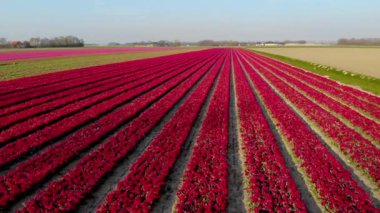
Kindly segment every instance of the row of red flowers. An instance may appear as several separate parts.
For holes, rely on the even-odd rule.
[[[250,201],[253,203],[251,211],[257,212],[261,211],[278,212],[306,212],[306,207],[297,188],[295,183],[290,174],[289,170],[286,166],[285,161],[267,122],[240,65],[238,60],[235,56],[234,68],[238,118],[240,125],[239,131],[241,138],[241,144],[244,156],[246,171],[243,172],[249,183],[249,188],[245,189],[250,196]]]
[[[360,163],[358,167],[371,170],[370,174],[377,180],[379,154],[372,144],[331,114],[308,99],[311,98],[360,127],[369,134],[378,127],[371,126],[368,118],[322,93],[314,83],[334,88],[338,91],[342,89],[312,76],[312,86],[305,84],[300,75],[281,71],[283,64],[271,65],[260,56],[241,50],[233,50],[215,49],[169,57],[161,60],[149,60],[145,62],[121,63],[113,66],[105,66],[92,74],[90,70],[67,72],[24,79],[31,92],[29,97],[26,88],[17,80],[16,92],[5,92],[11,101],[8,108],[0,109],[0,128],[19,121],[8,130],[0,132],[0,141],[9,143],[0,148],[0,166],[13,163],[26,153],[37,151],[43,146],[64,135],[68,137],[27,159],[0,176],[0,208],[11,205],[16,200],[23,197],[34,187],[40,187],[46,182],[50,183],[23,206],[22,212],[50,212],[75,211],[103,178],[125,159],[148,132],[152,130],[178,101],[199,81],[199,84],[179,108],[159,134],[131,167],[126,176],[98,207],[100,212],[140,211],[149,212],[162,195],[162,190],[180,155],[193,125],[213,85],[216,85],[203,123],[177,195],[175,210],[180,212],[209,211],[225,212],[227,208],[228,182],[228,164],[227,159],[229,124],[230,88],[230,73],[234,71],[238,115],[240,122],[241,144],[244,157],[245,176],[249,182],[249,188],[245,189],[250,196],[252,211],[289,211],[306,212],[306,207],[285,163],[284,159],[242,68],[246,69],[256,92],[270,114],[292,155],[297,157],[300,172],[304,173],[310,190],[317,193],[316,200],[331,211],[376,211],[369,196],[353,179],[350,174],[308,127],[276,93],[271,87],[272,85],[310,119],[319,124],[325,134],[336,142],[346,156]],[[78,157],[82,158],[77,164],[57,180],[49,182],[52,175]],[[104,138],[123,125],[123,129],[105,140]],[[95,145],[99,145],[86,156],[80,156]],[[29,132],[30,134],[15,141],[10,140]],[[46,93],[43,89],[50,88],[58,93]],[[81,78],[85,84],[75,84]],[[10,82],[0,83],[0,88]],[[1,116],[13,112],[13,116]],[[9,133],[9,139],[1,138]],[[67,87],[72,82],[74,87]],[[35,97],[39,92],[42,97]],[[17,95],[26,96],[19,99]],[[258,70],[252,69],[251,64]]]
[[[81,129],[64,140],[48,148],[38,155],[18,165],[15,169],[0,177],[0,181],[2,193],[0,199],[0,206],[6,205],[13,201],[17,196],[27,192],[30,188],[39,183],[45,178],[54,173],[63,165],[69,162],[74,157],[79,155],[82,151],[95,144],[111,131],[138,114],[142,110],[154,102],[178,84],[187,78],[195,70],[191,69],[186,71],[179,70],[168,75],[154,80],[149,83],[125,92],[115,98],[109,100],[100,104],[98,108],[87,112],[88,115],[95,119],[100,115],[97,110],[106,109],[107,112],[110,106],[117,106],[137,97],[129,103],[102,117],[84,128]],[[57,129],[47,132],[39,137],[30,138],[31,140],[25,140],[20,146],[15,148],[12,154],[17,155],[17,149],[26,149],[31,143],[35,145],[41,143],[41,137],[51,137],[65,127],[61,124]],[[66,120],[66,125],[77,120]],[[156,88],[142,95],[143,92],[148,91],[154,87]]]
[[[296,78],[291,76],[277,68],[270,66],[266,66],[254,57],[250,59],[252,59],[252,63],[265,69],[271,72],[280,77],[290,84],[297,87],[305,93],[306,93],[308,97],[313,99],[324,106],[329,108],[329,111],[333,112],[340,115],[346,119],[352,124],[359,128],[374,139],[380,143],[380,124],[373,120],[359,113],[346,105],[342,104],[336,100],[332,98],[309,86]]]
[[[24,132],[32,126],[40,125],[61,117],[64,118],[53,123],[26,136],[6,145],[0,149],[0,166],[8,163],[16,159],[29,151],[49,142],[53,139],[57,138],[78,127],[102,115],[137,96],[142,94],[165,82],[169,78],[174,77],[182,72],[189,67],[183,66],[177,73],[170,69],[165,71],[165,73],[154,74],[149,76],[113,89],[92,98],[81,101],[64,107],[60,110],[54,111],[48,114],[50,116],[44,115],[30,119],[20,124],[20,127],[18,132],[11,128],[0,133],[0,134],[4,140],[6,133],[13,135],[17,133]],[[72,114],[74,110],[80,111],[72,115],[64,117],[63,115]],[[77,110],[88,105],[90,106],[81,111]],[[91,106],[88,102],[95,105]],[[41,117],[41,120],[36,119]]]
[[[71,80],[93,76],[111,71],[123,69],[124,71],[128,72],[129,69],[141,67],[147,68],[166,63],[170,64],[177,59],[182,59],[194,55],[191,53],[183,53],[181,54],[177,54],[174,56],[164,56],[155,58],[147,59],[143,59],[125,62],[94,66],[63,71],[28,77],[12,80],[0,82],[0,95],[2,96],[6,94],[22,92],[33,88],[55,83],[69,81]]]
[[[58,180],[50,183],[48,187],[40,192],[26,204],[22,210],[26,212],[42,211],[71,211],[76,209],[78,204],[85,196],[89,194],[104,176],[117,166],[121,159],[126,158],[130,152],[138,143],[164,116],[190,89],[205,73],[207,68],[216,61],[212,60],[210,65],[210,60],[201,70],[197,72],[188,79],[184,81],[157,102],[151,107],[142,113],[139,117],[132,121],[122,130],[109,139],[95,150],[85,157],[70,170]]]
[[[230,94],[231,60],[231,52],[230,52],[224,65],[213,95],[210,101],[207,112],[201,126],[194,145],[191,156],[183,176],[182,184],[177,193],[177,201],[176,210],[179,212],[227,212],[228,180],[228,165],[227,156],[229,136],[229,116]]]
[[[0,115],[8,114],[27,107],[28,106],[35,106],[30,104],[23,107],[23,104],[27,104],[30,102],[44,103],[36,100],[42,98],[40,97],[48,98],[48,100],[54,100],[53,98],[71,89],[79,88],[88,85],[104,80],[126,74],[130,75],[142,73],[148,70],[155,69],[158,71],[160,67],[165,68],[181,63],[188,59],[191,56],[175,56],[169,60],[161,62],[154,60],[147,60],[144,64],[136,63],[138,65],[123,67],[116,64],[114,69],[110,65],[99,68],[98,67],[82,68],[91,71],[84,75],[79,71],[82,69],[72,70],[69,72],[55,73],[51,76],[60,76],[64,74],[63,79],[58,78],[58,80],[52,79],[49,74],[41,76],[39,80],[32,80],[33,84],[29,86],[27,82],[29,78],[19,80],[19,79],[6,82],[0,82],[0,86],[11,83],[13,84],[9,85],[17,88],[12,91],[1,95],[0,102]],[[195,54],[193,57],[198,55]]]
[[[218,60],[212,70],[196,89],[190,95],[159,133],[144,152],[131,167],[126,177],[118,183],[116,190],[110,193],[99,208],[98,212],[147,212],[151,209],[153,202],[157,200],[160,196],[160,192],[166,181],[171,169],[182,151],[183,145],[187,138],[205,100],[219,71],[224,57]]]
[[[103,84],[103,82],[108,82],[112,83],[113,78],[108,79],[104,81],[103,78],[99,81],[89,84],[83,86],[75,87],[66,90],[61,92],[45,96],[38,97],[27,101],[16,104],[13,105],[5,108],[1,108],[0,111],[0,116],[3,117],[7,116],[16,115],[21,112],[24,113],[23,111],[28,110],[32,107],[35,108],[42,106],[45,104],[56,101],[61,99],[71,97],[69,96],[74,96],[79,93],[85,91],[90,90],[93,88],[104,85]]]
[[[350,104],[354,103],[362,107],[366,106],[373,107],[372,104],[377,105],[377,107],[380,107],[380,97],[358,89],[345,85],[333,80],[296,67],[291,66],[282,62],[255,54],[255,57],[259,58],[264,61],[271,65],[276,66],[293,75],[294,75],[311,83],[315,86],[323,90],[333,96],[343,100]],[[362,109],[366,111],[366,108],[362,108]]]
[[[92,98],[96,95],[104,93],[114,88],[118,88],[128,83],[134,82],[134,81],[151,76],[151,75],[172,69],[178,68],[182,66],[186,66],[187,64],[182,63],[176,64],[175,68],[165,66],[147,69],[143,72],[133,73],[121,71],[116,75],[110,73],[106,73],[106,79],[103,75],[90,79],[95,81],[90,81],[82,80],[87,83],[78,87],[74,87],[70,93],[62,92],[65,94],[63,98],[61,93],[56,93],[52,95],[34,99],[18,104],[17,108],[24,108],[25,110],[14,112],[3,117],[0,117],[0,129],[10,124],[14,125],[19,122],[31,117],[45,113],[41,116],[46,116],[46,113],[64,106],[70,109],[72,103],[75,107],[73,108],[78,108],[78,101],[82,101],[89,100],[86,98]],[[3,111],[11,111],[8,109],[16,108],[14,106],[3,109]],[[39,104],[38,104],[36,100],[42,101],[41,100],[45,100]],[[91,102],[86,101],[87,104],[91,104]],[[27,108],[27,106],[34,106],[31,108]],[[37,122],[33,121],[31,122],[34,124]],[[76,109],[71,110],[76,112]],[[58,100],[56,96],[60,97]],[[62,118],[65,115],[61,115]],[[17,130],[13,131],[17,133]],[[38,120],[42,120],[37,118],[36,118]]]
[[[274,87],[275,87],[291,102],[299,109],[302,111],[304,115],[317,124],[322,129],[324,134],[328,135],[335,143],[337,143],[340,149],[345,155],[357,164],[359,168],[367,171],[373,178],[378,186],[380,187],[380,150],[369,141],[361,136],[358,132],[348,127],[336,117],[332,115],[327,111],[311,101],[306,97],[267,70],[266,70],[260,65],[251,60],[250,62],[256,67],[258,71],[268,79]],[[286,80],[291,84],[295,84],[296,82],[289,79]],[[304,88],[304,91],[308,91],[308,88]],[[275,70],[270,69],[271,71],[276,72]],[[380,131],[380,127],[376,130]]]
[[[29,88],[27,90],[17,91],[13,93],[2,95],[0,102],[0,106],[3,107],[10,106],[16,104],[25,102],[39,97],[51,95],[76,87],[87,85],[89,83],[93,83],[99,81],[92,76],[87,76],[89,77],[75,78],[61,82],[47,84]],[[104,78],[110,76],[114,73],[111,70],[109,74],[103,71],[97,77]],[[122,72],[118,71],[120,75],[120,73]]]
[[[89,48],[67,49],[53,49],[21,51],[11,51],[3,52],[0,56],[0,62],[8,61],[23,60],[27,59],[42,58],[60,57],[69,56],[88,55],[95,54],[106,54],[121,53],[144,52],[160,51],[171,50],[175,48],[169,47],[126,47],[122,48]]]
[[[309,177],[309,182],[313,184],[318,194],[319,202],[328,209],[334,211],[376,211],[376,210],[369,196],[353,179],[349,171],[345,169],[341,163],[335,158],[316,136],[291,109],[270,87],[247,62],[248,59],[243,59],[242,62],[250,77],[253,82],[255,88],[258,92],[271,116],[280,132],[287,140],[287,144],[291,147],[293,153],[300,161],[300,167],[305,174]]]

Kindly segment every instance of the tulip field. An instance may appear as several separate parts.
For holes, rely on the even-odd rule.
[[[0,82],[0,211],[9,212],[380,212],[380,97],[330,79],[244,49],[232,48],[213,48],[158,57],[70,70]]]
[[[54,49],[40,50],[36,50],[5,52],[0,52],[0,61],[3,62],[21,60],[40,58],[50,58],[55,57],[74,56],[82,55],[101,54],[124,53],[139,52],[143,52],[158,51],[169,50],[172,48],[167,48],[161,47],[163,48],[86,48],[59,49],[55,50]]]

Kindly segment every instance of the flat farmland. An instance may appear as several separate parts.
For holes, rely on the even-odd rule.
[[[63,48],[42,50],[40,49],[21,51],[6,51],[0,52],[0,61],[9,61],[22,60],[34,58],[43,58],[60,57],[65,56],[82,55],[103,54],[118,53],[141,52],[147,52],[158,51],[169,50],[172,48],[134,48],[129,48],[69,48],[65,49]]]
[[[255,50],[273,54],[285,56],[315,63],[329,66],[348,71],[359,74],[380,78],[380,48],[372,47],[360,47],[356,48],[352,47],[287,47],[283,48],[279,47],[272,48],[252,48]]]
[[[5,212],[246,212],[380,212],[380,97],[249,51],[235,48],[215,48],[171,55],[64,71],[0,82],[0,211]]]
[[[127,61],[160,56],[195,50],[190,48],[174,48],[170,49],[166,48],[141,48],[135,49],[131,48],[126,50],[126,48],[109,48],[105,49],[77,48],[76,49],[54,50],[55,49],[35,50],[28,49],[15,51],[0,51],[0,61],[0,80],[7,80],[47,73],[61,71],[70,69],[79,68]]]

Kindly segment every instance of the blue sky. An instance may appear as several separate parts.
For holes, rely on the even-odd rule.
[[[62,1],[46,0],[0,0],[0,37],[5,37],[9,39],[28,39],[32,36],[51,37],[62,35],[77,35],[89,43],[106,43],[111,41],[124,42],[165,39],[170,40],[195,41],[205,39],[254,41],[265,40],[305,39],[311,41],[333,41],[342,37],[380,37],[380,0],[374,0],[66,0]]]

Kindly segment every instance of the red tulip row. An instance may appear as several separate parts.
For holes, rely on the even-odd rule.
[[[141,71],[139,67],[136,67],[132,69],[127,69],[127,71],[123,69],[119,69],[99,72],[99,70],[93,71],[100,74],[94,76],[92,75],[80,78],[76,78],[70,79],[66,81],[55,83],[53,83],[38,87],[34,88],[32,87],[27,89],[27,90],[16,92],[10,94],[2,95],[0,99],[0,107],[4,107],[9,106],[27,101],[32,99],[38,97],[55,94],[75,87],[83,86],[88,84],[97,82],[103,79],[106,79],[115,76],[119,76],[126,73],[131,74],[137,74]]]
[[[115,84],[120,84],[120,80],[124,80],[124,76],[120,76],[120,77],[104,80],[91,84],[84,86],[74,88],[61,93],[56,94],[39,98],[32,99],[31,101],[26,102],[6,108],[2,110],[6,115],[0,118],[0,129],[5,129],[3,128],[10,125],[14,125],[17,123],[25,120],[31,117],[37,116],[50,111],[57,109],[66,105],[92,96],[108,90],[115,87],[111,86]],[[19,111],[14,112],[14,111],[19,109]]]
[[[118,184],[116,189],[110,193],[99,208],[97,212],[119,212],[123,211],[138,212],[147,212],[151,209],[152,203],[160,197],[160,192],[176,160],[180,155],[182,148],[201,109],[222,65],[223,60],[219,60],[209,74],[195,90],[190,95],[164,127],[157,137],[153,140],[145,151],[131,167],[126,177]]]
[[[191,72],[201,67],[205,62],[199,64],[195,64],[189,71],[184,71],[185,67],[181,68],[174,72],[169,70],[169,73],[155,79],[144,79],[144,81],[136,81],[134,86],[126,84],[128,88],[123,87],[115,88],[117,94],[113,95],[110,91],[102,95],[107,96],[114,95],[100,103],[73,115],[64,118],[58,122],[54,123],[34,132],[23,138],[21,138],[0,148],[0,167],[18,158],[24,154],[45,144],[49,143],[49,141],[59,137],[85,123],[95,119],[122,104],[164,83],[169,79],[181,74],[182,72],[186,73]],[[68,113],[70,113],[70,107],[65,107]]]
[[[2,96],[6,95],[10,96],[24,93],[29,90],[37,89],[44,86],[49,86],[53,84],[57,85],[60,83],[64,83],[71,80],[76,80],[80,78],[86,78],[92,76],[96,76],[100,74],[103,74],[105,70],[110,70],[111,72],[116,69],[110,69],[111,65],[104,65],[102,66],[98,66],[82,68],[71,70],[46,74],[23,78],[6,81],[0,83],[0,89],[1,87],[0,95]]]
[[[168,67],[162,71],[159,69],[147,70],[143,73],[136,74],[131,76],[121,76],[108,82],[105,80],[100,82],[104,86],[93,87],[94,84],[90,84],[93,88],[81,93],[79,92],[60,99],[47,102],[37,107],[29,108],[23,111],[11,114],[7,116],[0,118],[0,129],[5,126],[12,124],[14,125],[6,130],[8,131],[0,132],[0,143],[3,141],[9,140],[9,137],[18,137],[13,135],[17,133],[21,134],[34,128],[37,128],[42,125],[74,113],[99,102],[101,99],[108,98],[111,93],[117,94],[126,90],[128,86],[136,84],[135,82],[141,83],[141,80],[150,79],[181,68],[186,68],[195,64],[189,63],[181,63],[173,67]],[[33,118],[19,124],[15,125],[17,121],[36,115],[43,114]],[[44,111],[48,111],[48,113],[42,114]],[[4,134],[9,136],[5,138]],[[12,132],[13,134],[9,134],[8,132]]]
[[[39,59],[43,58],[60,57],[77,56],[82,55],[101,54],[124,53],[143,52],[147,52],[160,51],[171,50],[175,48],[161,47],[128,47],[124,48],[97,48],[81,49],[83,48],[77,49],[66,49],[44,50],[40,50],[20,51],[2,52],[0,56],[0,62],[9,61],[16,61],[39,58]]]
[[[323,79],[325,81],[321,82],[322,79],[318,80],[309,76],[315,76],[308,72],[309,73],[300,72],[299,69],[293,69],[292,67],[279,64],[272,60],[270,62],[271,66],[279,67],[281,69],[286,73],[296,77],[300,80],[307,82],[307,84],[311,85],[319,90],[320,90],[339,100],[343,100],[345,103],[373,116],[378,119],[380,119],[380,105],[376,105],[369,101],[364,101],[357,96],[346,92],[333,86],[327,85],[324,82],[330,82]],[[260,57],[256,57],[254,58],[261,59]],[[270,63],[264,62],[268,65]],[[360,91],[356,89],[355,91]],[[377,103],[380,104],[380,102]],[[350,89],[353,90],[355,89]]]
[[[348,156],[351,160],[357,164],[359,168],[366,170],[375,181],[380,188],[380,150],[369,141],[361,136],[358,132],[348,127],[337,118],[313,102],[296,90],[288,85],[277,77],[257,64],[252,63],[256,66],[258,72],[265,76],[271,83],[275,87],[291,102],[299,109],[303,112],[304,116],[308,117],[312,121],[316,123],[322,129],[323,133],[329,136],[339,147],[343,154]],[[288,80],[289,83],[294,84],[294,81]]]
[[[331,93],[331,95],[342,98],[344,97],[351,98],[357,102],[364,102],[376,104],[378,106],[380,106],[380,97],[361,90],[356,89],[352,87],[345,85],[333,80],[313,73],[284,63],[276,60],[261,56],[262,55],[255,54],[255,57],[257,57],[261,60],[266,61],[267,63],[280,68],[288,72],[295,74],[303,79],[307,79],[307,81],[322,83],[326,86],[320,85],[324,88],[332,91],[337,89],[340,90],[336,93]],[[352,102],[347,102],[350,103]]]
[[[6,206],[16,199],[20,195],[28,191],[30,188],[39,183],[50,175],[55,173],[59,168],[67,163],[72,159],[88,148],[97,143],[111,131],[112,131],[135,116],[151,104],[152,104],[161,97],[184,80],[187,80],[188,76],[197,72],[197,67],[202,67],[203,64],[200,64],[195,67],[181,74],[174,76],[170,79],[166,78],[162,80],[164,83],[153,90],[135,99],[131,102],[123,106],[90,124],[86,127],[79,130],[61,142],[54,145],[45,150],[37,156],[33,157],[22,163],[6,174],[0,177],[0,187],[2,194],[0,198],[0,206]],[[157,83],[153,81],[150,83],[125,93],[121,96],[134,96],[151,87]],[[120,97],[104,102],[104,105],[114,105],[115,102],[121,102],[125,101],[125,97]],[[93,111],[88,113],[95,113]]]
[[[96,188],[124,159],[128,159],[147,134],[160,123],[179,101],[183,102],[158,134],[129,168],[126,175],[106,197],[98,208],[98,212],[149,212],[159,200],[178,160],[184,154],[191,154],[178,191],[171,192],[177,196],[172,211],[183,212],[226,212],[228,205],[228,151],[231,73],[233,73],[234,90],[236,101],[240,154],[243,166],[245,206],[249,211],[290,212],[304,212],[308,210],[286,164],[278,143],[283,142],[313,197],[323,211],[378,212],[370,196],[355,180],[342,162],[360,172],[365,171],[380,187],[380,152],[371,142],[346,125],[352,126],[378,141],[380,137],[379,124],[349,106],[339,103],[343,98],[345,86],[337,86],[314,75],[306,76],[307,72],[244,50],[214,49],[197,52],[75,70],[5,82],[0,82],[0,96],[6,107],[0,107],[0,143],[0,167],[14,166],[8,169],[4,167],[0,178],[0,209],[14,208],[18,199],[25,197],[36,188],[40,190],[20,208],[19,212],[49,212],[78,211],[81,203],[86,201]],[[184,149],[190,133],[208,96],[212,96],[192,150]],[[276,130],[271,130],[262,110],[266,111],[275,124]],[[51,178],[71,163],[72,167],[55,181]],[[365,97],[353,101],[362,106],[371,102]],[[272,131],[277,131],[283,140],[276,141]],[[322,140],[313,132],[313,128],[322,135]],[[339,151],[336,156],[329,148]],[[302,118],[311,123],[312,127],[305,123]],[[9,90],[6,85],[10,85],[15,91]],[[7,96],[11,102],[5,104]],[[33,155],[23,160],[27,154]]]
[[[63,91],[52,94],[45,96],[40,95],[37,97],[30,100],[24,100],[20,103],[12,105],[8,107],[0,109],[0,116],[11,115],[24,109],[28,109],[31,107],[39,107],[43,104],[49,101],[55,101],[58,99],[65,98],[71,95],[74,95],[81,91],[85,91],[91,88],[96,87],[96,85],[104,85],[106,81],[112,82],[117,79],[128,77],[133,77],[137,75],[141,75],[140,71],[144,73],[153,69],[156,71],[160,71],[164,69],[172,68],[167,65],[163,64],[164,65],[158,65],[155,67],[141,66],[140,70],[136,69],[137,73],[135,72],[131,72],[130,73],[128,69],[124,69],[120,71],[114,72],[107,72],[103,71],[100,75],[95,76],[88,79],[83,79],[80,85],[73,84],[72,87]],[[184,59],[172,62],[172,66],[180,64],[184,62]],[[67,82],[68,85],[73,82]],[[98,71],[97,69],[93,72]]]
[[[152,203],[160,197],[160,192],[169,174],[181,152],[185,142],[198,115],[202,106],[203,105],[224,60],[219,60],[211,72],[197,88],[190,95],[160,132],[143,154],[137,160],[132,166],[128,174],[117,186],[116,190],[110,193],[99,208],[99,212],[119,212],[117,211],[147,212],[151,209]]]
[[[73,79],[86,77],[91,76],[95,76],[102,73],[110,71],[118,70],[122,69],[126,71],[130,69],[133,71],[136,67],[142,67],[147,68],[155,66],[166,63],[170,64],[171,63],[178,59],[183,59],[192,55],[194,55],[190,53],[185,53],[181,54],[177,54],[173,56],[165,56],[149,59],[143,59],[131,61],[109,64],[75,69],[52,73],[29,77],[6,81],[0,83],[0,95],[24,91],[33,88],[50,84],[68,81]]]
[[[340,115],[346,119],[352,124],[360,128],[364,132],[369,135],[374,139],[380,143],[380,124],[375,121],[368,118],[347,106],[342,104],[339,102],[327,96],[319,91],[314,89],[301,81],[289,75],[288,75],[273,67],[269,67],[263,66],[263,64],[257,61],[255,57],[250,57],[252,65],[258,67],[262,70],[267,70],[277,75],[289,83],[306,93],[308,97],[310,97],[319,103],[329,108],[329,111],[333,112]]]
[[[350,172],[345,169],[342,165],[329,151],[322,143],[293,111],[248,64],[246,60],[242,59],[243,64],[253,82],[255,88],[258,92],[272,118],[283,137],[286,138],[286,142],[294,154],[298,159],[300,168],[307,176],[308,182],[311,182],[310,191],[314,188],[318,194],[316,196],[325,208],[335,211],[376,211],[376,210],[369,196],[352,178]]]
[[[117,72],[116,77],[121,75],[125,73],[119,70],[118,71],[112,71],[109,73],[101,72],[97,77],[91,76],[80,78],[73,78],[72,80],[68,80],[63,82],[49,84],[42,86],[34,88],[29,88],[26,90],[5,95],[2,95],[0,102],[0,107],[4,108],[5,107],[11,106],[15,104],[22,103],[31,100],[35,98],[51,95],[73,88],[87,85],[91,83],[95,83],[106,78],[113,77],[114,72]]]
[[[196,139],[192,154],[183,177],[182,185],[177,193],[177,201],[176,210],[179,212],[226,212],[227,208],[228,184],[228,165],[227,156],[229,136],[229,115],[230,93],[231,57],[230,54],[222,70],[220,79],[215,89],[214,95],[212,97],[204,120],[200,128],[200,131]]]
[[[261,211],[280,212],[306,212],[307,210],[288,168],[286,166],[285,161],[267,122],[245,76],[237,58],[234,58],[234,69],[237,105],[238,120],[240,121],[239,130],[241,138],[241,142],[246,170],[244,173],[249,183],[249,188],[245,189],[250,196],[249,198],[253,205],[247,205],[252,207],[251,211],[257,212]]]
[[[89,84],[89,85],[79,87],[75,87],[74,90],[79,90],[74,94],[70,94],[57,100],[52,100],[40,104],[37,108],[34,104],[33,108],[29,108],[23,111],[13,113],[7,116],[0,118],[0,128],[7,125],[11,124],[15,124],[16,121],[27,118],[29,116],[46,111],[50,111],[53,109],[73,103],[76,104],[75,101],[84,101],[88,97],[93,97],[103,92],[103,93],[113,88],[117,88],[131,82],[158,74],[163,73],[163,71],[167,72],[171,70],[175,70],[181,67],[187,66],[190,64],[189,62],[185,63],[183,62],[171,67],[164,67],[160,70],[158,66],[157,69],[152,69],[144,70],[144,72],[131,75],[122,74],[122,72],[119,76],[106,79],[101,79],[97,82]],[[37,99],[32,99],[32,101],[20,104],[18,105],[30,105],[30,103]],[[55,97],[55,94],[47,97],[51,99],[51,96]],[[85,89],[83,93],[81,93],[83,89]],[[44,98],[39,99],[46,99],[46,97],[42,97]],[[32,123],[36,124],[34,121]],[[86,86],[88,86],[87,90]]]
[[[216,58],[209,63],[202,67],[203,68],[187,80],[183,82],[130,123],[125,128],[109,139],[99,147],[81,160],[75,167],[70,170],[58,180],[50,183],[48,187],[40,192],[23,207],[22,212],[51,211],[71,211],[76,210],[78,204],[84,197],[90,193],[100,180],[116,167],[121,159],[125,158],[138,143],[164,116],[194,85],[207,71],[216,60]],[[77,190],[72,190],[74,188]]]
[[[17,104],[4,108],[0,109],[0,117],[10,116],[20,112],[22,112],[22,110],[30,110],[31,107],[35,108],[38,107],[42,106],[44,104],[58,100],[63,98],[67,98],[74,95],[84,91],[87,91],[102,85],[109,83],[113,83],[114,81],[119,79],[123,77],[124,76],[119,76],[121,77],[112,78],[95,82],[94,83],[66,90],[65,91],[54,94],[48,96],[44,96],[35,98],[28,101]]]
[[[155,86],[164,82],[167,78],[178,74],[171,71],[164,74],[159,74],[159,76],[153,75],[125,85],[107,91],[93,97],[70,104],[58,110],[32,118],[2,131],[0,134],[0,142],[3,143],[11,139],[14,139],[23,134],[34,130],[34,132],[26,137],[17,139],[15,142],[11,143],[0,149],[0,153],[2,153],[4,149],[8,150],[13,148],[16,144],[25,142],[28,138],[28,140],[36,134],[43,132],[52,127],[61,125],[69,120],[73,120],[77,122],[72,122],[65,126],[64,130],[69,130],[88,121],[92,118],[96,117],[106,112],[116,106],[142,93],[135,94],[136,90],[130,90],[137,87],[144,87],[149,90]],[[113,105],[103,103],[108,100],[118,100]],[[156,84],[143,85],[153,80]],[[38,130],[40,127],[49,123],[47,127]],[[129,95],[131,91],[135,95],[133,96]],[[143,90],[140,92],[144,92],[147,90]],[[41,142],[41,138],[37,139]],[[28,141],[29,145],[30,141]]]

